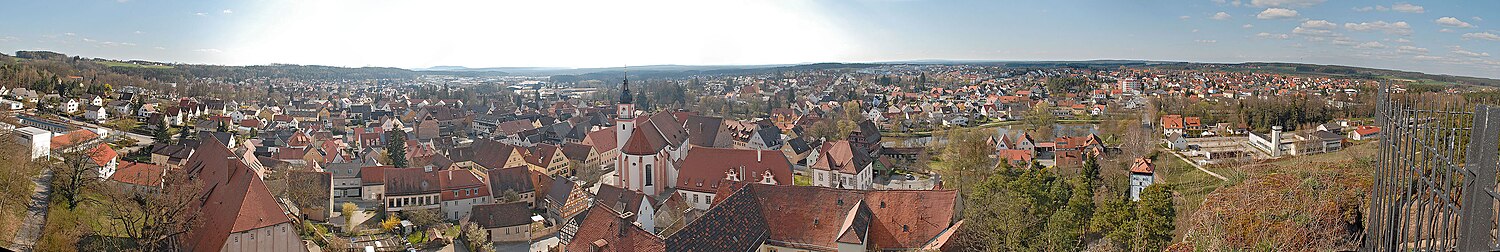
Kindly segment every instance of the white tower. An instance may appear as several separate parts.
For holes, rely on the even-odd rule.
[[[616,129],[617,139],[616,137],[617,145],[616,151],[620,152],[615,162],[615,168],[617,172],[617,185],[623,188],[631,188],[630,179],[632,175],[630,171],[631,166],[629,161],[632,157],[625,154],[624,148],[635,128],[634,121],[634,108],[631,99],[631,94],[628,88],[628,74],[622,83],[620,99],[617,105]]]
[[[1270,137],[1270,141],[1271,153],[1272,157],[1279,157],[1282,155],[1281,146],[1281,134],[1282,126],[1272,126],[1272,129]]]

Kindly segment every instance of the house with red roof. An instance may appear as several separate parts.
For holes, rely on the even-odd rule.
[[[846,140],[825,142],[819,149],[819,154],[815,163],[810,167],[813,172],[812,186],[862,190],[869,190],[873,188],[874,181],[873,176],[877,161],[866,152],[861,145],[854,144]]]
[[[488,204],[494,201],[488,184],[483,177],[477,174],[475,170],[463,169],[461,170],[442,170],[437,172],[438,179],[442,190],[440,194],[441,208],[448,220],[458,220],[470,215],[473,205]]]
[[[781,151],[698,147],[692,149],[682,163],[682,169],[678,174],[677,183],[672,185],[693,209],[707,210],[721,187],[738,182],[779,185],[793,185],[791,164]]]
[[[1379,139],[1381,134],[1381,128],[1374,126],[1360,126],[1349,132],[1348,138],[1352,140],[1359,141],[1368,140]]]
[[[944,247],[960,225],[962,208],[957,192],[950,190],[910,190],[871,191],[784,185],[747,184],[742,187],[722,194],[722,199],[695,221],[665,239],[667,251],[865,251],[877,248],[884,250],[914,250],[931,247]],[[575,239],[569,246],[588,241],[583,239]]]
[[[198,195],[202,195],[191,207],[202,213],[203,224],[194,229],[182,240],[189,251],[303,251],[305,248],[288,213],[278,202],[255,171],[246,165],[223,144],[211,138],[198,146],[184,167],[192,178],[203,183]]]
[[[139,190],[147,192],[157,192],[163,183],[166,169],[161,166],[148,163],[126,162],[121,163],[117,171],[108,178],[110,182],[132,190]]]
[[[1139,195],[1147,187],[1153,184],[1156,179],[1155,178],[1154,173],[1155,167],[1151,160],[1147,158],[1137,158],[1131,166],[1130,169],[1130,196],[1132,201],[1139,200]]]

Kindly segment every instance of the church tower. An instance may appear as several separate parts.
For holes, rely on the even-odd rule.
[[[617,116],[616,120],[617,130],[617,148],[623,148],[631,133],[635,127],[634,122],[635,110],[632,101],[632,95],[628,87],[628,75],[622,82],[620,99],[617,105]]]

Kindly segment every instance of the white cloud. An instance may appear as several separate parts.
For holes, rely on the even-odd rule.
[[[134,34],[144,34],[144,32],[142,31],[137,30],[132,33]]]
[[[1354,7],[1353,10],[1361,12],[1366,12],[1374,10],[1374,7],[1368,6],[1364,6],[1366,7]]]
[[[1257,19],[1281,19],[1297,17],[1299,13],[1295,10],[1280,8],[1269,8],[1257,14]]]
[[[1489,57],[1490,55],[1489,53],[1483,52],[1476,52],[1465,50],[1461,48],[1456,47],[1451,51],[1455,54],[1472,57]]]
[[[1463,38],[1468,39],[1480,39],[1496,41],[1500,41],[1500,35],[1493,34],[1488,32],[1483,32],[1481,33],[1467,33],[1462,35]]]
[[[1344,28],[1355,31],[1380,31],[1388,34],[1405,36],[1411,34],[1412,30],[1409,24],[1403,21],[1399,21],[1394,23],[1390,23],[1383,21],[1377,21],[1373,22],[1351,23],[1345,23]]]
[[[163,47],[159,47],[160,46],[156,47],[153,47],[153,49],[160,50],[164,50],[167,48]]]
[[[1415,59],[1422,60],[1439,60],[1444,58],[1442,57],[1436,56],[1422,55],[1417,55],[1412,57]]]
[[[1411,13],[1424,13],[1425,9],[1424,7],[1407,3],[1397,3],[1389,8],[1394,11],[1400,12]]]
[[[231,9],[225,9],[221,11],[221,13],[226,14],[232,14],[233,12],[233,10]]]
[[[1330,42],[1335,45],[1348,46],[1355,46],[1359,45],[1359,43],[1346,37],[1336,37]]]
[[[206,48],[202,49],[197,49],[193,50],[194,52],[207,53],[215,53],[213,54],[223,53],[223,51],[218,49]]]
[[[1300,26],[1296,27],[1292,30],[1292,34],[1302,35],[1307,36],[1322,37],[1326,37],[1337,36],[1340,35],[1330,30],[1314,29],[1305,28]]]
[[[1438,31],[1448,33],[1455,32],[1454,30],[1446,28],[1443,28]]]
[[[1425,53],[1429,52],[1429,49],[1425,48],[1415,47],[1416,46],[1404,45],[1406,46],[1401,46],[1397,47],[1397,51],[1399,52],[1406,53]]]
[[[1372,41],[1370,42],[1361,43],[1357,45],[1354,46],[1357,48],[1386,48],[1387,46],[1381,43]]]
[[[205,16],[208,14],[201,12],[197,12],[199,13],[195,13],[194,15],[199,16]]]
[[[1191,32],[1195,33],[1199,32],[1199,29],[1192,29]]]
[[[1187,20],[1191,18],[1191,16],[1183,15],[1184,16],[1179,16],[1179,19],[1182,20]]]
[[[1443,17],[1434,21],[1437,23],[1444,26],[1453,27],[1466,28],[1473,27],[1472,24],[1463,21],[1453,17]]]
[[[1290,37],[1290,35],[1286,34],[1276,34],[1264,32],[1260,32],[1262,33],[1257,34],[1257,37],[1272,39],[1286,39]]]
[[[1216,40],[1195,40],[1195,42],[1200,43],[1215,43],[1218,41]]]
[[[1412,41],[1405,38],[1398,38],[1394,40],[1394,42],[1401,43],[1412,43]]]
[[[1318,29],[1327,30],[1337,28],[1338,26],[1337,24],[1326,20],[1309,20],[1303,22],[1299,27],[1310,29]]]
[[[1242,24],[1242,28],[1247,28],[1245,29],[1252,28],[1255,26],[1251,24],[1244,24],[1243,26]]]
[[[1233,17],[1225,12],[1218,12],[1211,16],[1212,19],[1217,20],[1227,20]]]
[[[62,35],[71,36],[76,36],[76,34],[71,32],[67,32],[69,33],[65,33]]]
[[[1326,0],[1251,0],[1250,5],[1257,7],[1308,7],[1319,4]]]
[[[1483,21],[1484,19],[1480,17],[1476,16],[1470,18],[1473,20],[1476,21]]]

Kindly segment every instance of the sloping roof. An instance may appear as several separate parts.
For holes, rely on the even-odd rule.
[[[529,169],[523,166],[516,167],[497,169],[492,169],[487,172],[488,177],[490,178],[489,182],[492,195],[499,195],[508,190],[521,194],[536,191]]]
[[[481,139],[475,141],[472,146],[473,160],[475,163],[488,169],[497,169],[504,168],[511,155],[514,153],[515,146],[487,139]]]
[[[484,229],[510,227],[531,224],[530,216],[531,212],[528,202],[512,202],[510,203],[473,205],[470,219]]]
[[[109,179],[114,181],[141,186],[153,187],[157,187],[161,185],[165,170],[163,167],[154,164],[130,162],[126,161],[119,164],[119,168]]]
[[[449,190],[473,188],[479,189],[472,194],[463,194],[455,195],[452,193],[440,193],[440,199],[447,201],[483,197],[492,195],[487,182],[472,171],[467,169],[461,169],[457,170],[443,170],[437,171],[439,185],[442,190]]]
[[[291,220],[273,197],[259,176],[236,157],[227,147],[213,139],[206,139],[204,144],[200,144],[195,153],[185,166],[193,177],[202,183],[200,203],[192,205],[204,213],[204,221],[201,227],[193,230],[186,241],[192,250],[217,250],[223,247],[229,234],[290,222]]]
[[[102,143],[89,150],[86,154],[93,160],[96,165],[102,166],[106,166],[110,161],[114,160],[118,157],[118,153],[112,148],[107,144]]]
[[[726,143],[717,143],[720,134],[725,134],[728,132],[720,132],[724,127],[724,118],[693,115],[686,117],[683,127],[688,134],[689,143],[698,146],[719,146],[715,144],[728,144]]]
[[[786,185],[792,184],[791,164],[780,150],[756,150],[702,147],[697,147],[689,150],[678,172],[678,184],[675,188],[692,191],[710,193],[717,191],[721,184],[733,174],[738,177],[740,181],[759,183],[763,181],[768,174],[775,184]]]
[[[612,126],[594,131],[588,133],[588,137],[592,140],[593,146],[598,153],[604,153],[618,148],[618,142],[616,131],[616,126]]]
[[[572,194],[572,190],[578,190],[576,183],[569,179],[563,178],[553,179],[550,186],[548,186],[546,194],[549,200],[562,204],[566,204],[568,197]]]
[[[601,204],[619,212],[624,213],[641,214],[637,212],[642,204],[647,201],[647,196],[636,191],[629,190],[611,185],[601,184],[594,198],[594,204]]]
[[[384,183],[386,194],[393,196],[412,195],[432,193],[438,193],[441,189],[437,174],[436,172],[427,172],[420,168],[386,168],[383,172],[385,179]]]
[[[90,141],[98,137],[97,134],[91,131],[83,129],[79,129],[51,137],[51,149],[61,149],[74,146],[75,145]]]
[[[564,156],[571,160],[586,161],[590,153],[594,148],[591,146],[573,143],[565,143],[562,145],[562,149]]]
[[[666,251],[752,251],[764,243],[770,235],[771,231],[764,216],[761,204],[755,199],[756,195],[754,191],[742,188],[712,207],[700,217],[666,239]],[[816,210],[798,209],[799,213],[817,214]]]
[[[612,252],[637,251],[664,251],[668,249],[663,239],[643,229],[603,206],[595,205],[590,207],[585,218],[579,223],[580,227],[570,243],[565,247],[563,251],[589,251]],[[697,251],[727,251],[725,250],[693,250]]]
[[[836,171],[847,174],[858,174],[872,162],[873,158],[869,157],[867,151],[863,150],[846,140],[826,142],[820,149],[820,154],[817,161],[811,168],[821,170]]]
[[[712,207],[701,217],[667,239],[669,250],[716,251],[749,251],[762,243],[740,244],[731,241],[758,240],[770,245],[820,251],[836,250],[838,242],[861,242],[858,236],[865,236],[862,241],[866,246],[888,249],[917,249],[942,235],[956,222],[958,193],[951,190],[913,190],[865,191],[815,187],[776,185],[748,184]]]
[[[656,146],[652,144],[644,130],[638,129],[632,132],[621,152],[625,154],[634,155],[653,155],[657,153],[661,146]]]
[[[1131,173],[1135,173],[1152,174],[1154,171],[1154,165],[1150,159],[1144,158],[1137,158],[1134,162],[1130,168]]]

